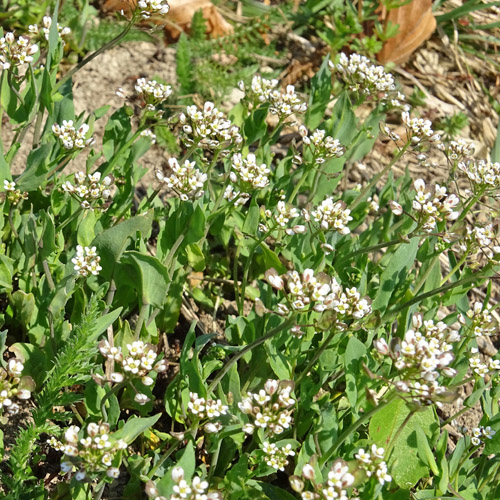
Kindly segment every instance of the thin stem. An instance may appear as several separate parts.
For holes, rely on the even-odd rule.
[[[144,206],[144,207],[141,208],[144,210],[148,210],[150,205],[159,193],[161,189],[162,186],[160,184],[149,197],[146,202]]]
[[[317,361],[322,353],[326,350],[330,343],[333,338],[337,332],[336,330],[332,330],[326,339],[321,346],[317,349],[315,354],[308,364],[305,370],[300,374],[298,378],[295,379],[295,384],[297,387],[305,376],[306,376]]]
[[[445,276],[440,283],[440,286],[442,286],[446,283],[447,283],[460,268],[466,260],[468,256],[468,252],[464,252],[464,254],[461,258],[449,273]]]
[[[368,253],[386,248],[399,244],[403,243],[407,243],[409,242],[404,240],[400,238],[399,239],[389,240],[391,241],[381,243],[367,247],[359,249],[351,253],[347,258],[351,258],[357,255]],[[418,236],[416,235],[414,236],[410,236],[407,238],[413,238]]]
[[[11,91],[15,94],[18,99],[23,106],[25,105],[24,100],[20,93],[19,92],[15,87],[12,81],[12,73],[9,71],[7,71],[7,81]]]
[[[271,330],[270,332],[244,347],[241,351],[235,354],[224,366],[208,387],[207,394],[211,394],[233,365],[247,353],[267,341],[275,335],[293,324],[293,317],[288,319],[280,325]]]
[[[114,394],[115,394],[125,386],[126,385],[125,381],[120,383],[112,387],[104,396],[101,401],[101,405],[100,406],[103,417],[104,422],[107,422],[108,418],[107,414],[106,405],[107,400]]]
[[[177,439],[176,443],[172,444],[170,448],[167,451],[157,463],[150,471],[147,478],[151,479],[153,478],[156,472],[171,455],[173,452],[177,450],[182,441]]]
[[[363,189],[355,200],[351,203],[349,207],[351,211],[355,209],[368,195],[372,189],[377,183],[394,165],[404,154],[409,146],[410,143],[408,143],[401,149],[400,149],[391,162],[381,171],[376,175],[373,178],[367,186]]]
[[[49,288],[52,292],[55,288],[55,285],[46,259],[44,259],[42,263],[45,274]]]
[[[288,204],[292,204],[297,194],[309,175],[311,171],[309,168],[305,168],[303,173],[300,179],[296,185],[295,185],[294,189],[291,194],[287,201]]]
[[[393,393],[384,403],[381,403],[355,421],[340,435],[336,441],[324,455],[320,458],[319,462],[319,466],[322,467],[335,453],[338,449],[348,437],[362,425],[366,422],[374,415],[387,406],[397,397],[397,393]]]
[[[177,239],[167,255],[165,259],[164,264],[166,266],[170,276],[171,276],[172,272],[171,268],[175,254],[179,247],[182,243],[186,235],[187,229],[188,228],[186,228]]]
[[[239,314],[242,314],[243,310],[243,305],[245,297],[245,293],[248,277],[249,270],[253,256],[256,250],[265,240],[269,235],[272,231],[267,231],[261,238],[257,240],[251,248],[244,267],[243,274],[241,282],[241,292],[239,298],[238,306]],[[235,274],[235,281],[237,278]]]
[[[138,340],[140,337],[141,330],[144,323],[146,317],[148,313],[150,304],[146,303],[143,303],[140,309],[139,316],[137,320],[135,331],[135,340]]]
[[[116,290],[117,290],[116,285],[114,279],[111,279],[110,285],[106,298],[106,307],[103,313],[103,315],[107,314],[108,313],[112,303]]]
[[[484,272],[487,269],[485,268],[455,282],[444,285],[438,288],[422,294],[418,295],[412,299],[404,303],[398,307],[392,310],[391,313],[395,314],[409,307],[414,304],[418,303],[434,295],[445,292],[456,287],[474,282],[479,279],[481,274],[485,278],[487,277]]]
[[[85,58],[79,63],[67,72],[56,85],[53,92],[55,92],[68,80],[78,71],[83,67],[89,63],[94,59],[103,53],[111,49],[121,41],[128,33],[134,24],[136,20],[136,15],[134,14],[123,31],[114,38],[105,44],[97,50]]]
[[[412,410],[405,418],[392,438],[386,450],[386,456],[389,461],[390,457],[397,440],[408,423],[415,413],[415,410]]]

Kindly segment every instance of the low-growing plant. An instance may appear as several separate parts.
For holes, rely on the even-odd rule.
[[[174,107],[178,88],[142,77],[135,83],[135,102],[142,103],[136,116],[126,100],[108,119],[100,147],[93,126],[108,109],[75,116],[71,75],[122,39],[121,35],[65,73],[59,72],[63,48],[55,10],[50,21],[47,50],[42,55],[34,39],[8,32],[0,36],[1,110],[15,132],[11,144],[3,144],[0,165],[2,193],[0,273],[1,301],[0,437],[9,443],[2,451],[1,482],[5,498],[101,498],[120,475],[119,494],[122,498],[185,499],[267,499],[497,498],[500,442],[498,408],[500,359],[481,357],[478,339],[498,332],[495,279],[500,268],[500,245],[496,224],[500,183],[498,147],[490,160],[475,159],[473,147],[456,137],[446,139],[408,105],[393,76],[358,54],[325,60],[312,82],[309,97],[257,75],[239,85],[245,97],[226,115],[211,101]],[[154,183],[138,189],[146,170],[139,161],[162,129],[174,138],[179,153],[157,168]],[[363,186],[352,182],[349,175],[380,141],[392,144],[393,153]],[[167,12],[166,1],[139,1],[124,33],[142,16]],[[11,165],[31,126],[33,144],[22,173],[14,176]],[[460,429],[454,420],[479,403],[484,416],[474,429]],[[393,168],[411,159],[422,164],[422,178],[394,175]],[[430,156],[440,155],[443,177],[429,180],[424,168]],[[466,386],[469,394],[451,413],[443,410]],[[71,171],[73,159],[86,154],[86,171]]]

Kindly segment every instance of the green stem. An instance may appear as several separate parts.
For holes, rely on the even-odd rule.
[[[52,91],[55,92],[68,80],[78,71],[97,57],[103,53],[111,49],[119,43],[128,33],[134,24],[137,17],[135,13],[123,31],[114,38],[105,44],[97,50],[85,58],[79,63],[67,72],[56,85]]]
[[[149,306],[151,305],[147,303],[143,303],[141,306],[138,319],[137,320],[135,331],[135,340],[139,340],[142,327],[144,323],[146,317],[149,311]]]
[[[106,405],[107,400],[114,394],[115,394],[125,386],[126,385],[125,381],[120,383],[112,387],[104,396],[101,401],[100,408],[101,406],[101,412],[103,416],[103,422],[107,422],[108,418],[107,414]]]
[[[171,269],[173,262],[174,257],[179,247],[182,243],[186,235],[187,231],[187,226],[182,233],[177,239],[167,255],[165,259],[164,264],[169,272],[169,276],[173,275],[172,274],[172,269]]]
[[[241,283],[241,291],[238,304],[238,309],[240,316],[243,312],[243,305],[245,298],[245,292],[247,284],[249,270],[253,256],[256,250],[264,241],[269,235],[272,231],[268,231],[259,239],[255,242],[249,251],[249,254],[245,263]],[[235,283],[237,287],[237,278],[235,274]]]
[[[58,230],[59,231],[60,231],[65,227],[76,219],[77,219],[80,214],[83,211],[83,207],[80,206],[74,213],[72,213],[70,217],[69,217],[59,225]]]
[[[362,425],[369,420],[373,416],[381,410],[387,406],[397,397],[397,393],[393,393],[384,403],[381,403],[355,421],[340,435],[336,441],[330,448],[319,460],[319,466],[321,467],[335,454],[338,449],[348,437]]]
[[[385,451],[387,459],[388,461],[390,457],[397,440],[408,423],[415,413],[415,410],[412,410],[405,418],[392,438],[386,450]]]
[[[241,351],[235,354],[224,366],[208,387],[207,394],[211,394],[223,378],[228,372],[232,366],[248,352],[259,346],[271,338],[275,335],[293,324],[293,317],[288,319],[280,325],[271,330],[270,332],[244,347]]]
[[[299,376],[299,377],[295,379],[295,386],[298,386],[304,377],[306,376],[317,361],[322,353],[326,350],[330,343],[333,338],[337,332],[336,330],[332,330],[326,339],[322,344],[316,351],[313,357],[310,361],[305,369]]]
[[[394,314],[398,313],[414,304],[418,303],[434,295],[445,292],[454,288],[467,284],[473,283],[479,279],[487,277],[484,272],[486,268],[474,273],[466,277],[455,282],[444,285],[436,289],[423,293],[404,303],[391,311],[390,312]]]
[[[386,248],[399,244],[404,243],[410,243],[400,238],[396,239],[374,245],[368,247],[362,248],[351,253],[348,257],[349,259],[355,256],[362,254],[368,253]],[[414,236],[408,236],[408,239],[414,238],[419,236],[416,235]]]
[[[460,268],[466,260],[468,256],[468,252],[464,252],[463,256],[461,258],[449,273],[445,276],[440,283],[440,286],[442,286],[446,283],[447,283]]]
[[[292,204],[294,200],[300,189],[306,180],[310,173],[310,168],[304,168],[304,171],[300,179],[296,185],[295,185],[294,189],[291,194],[287,201],[287,204]]]
[[[363,189],[355,200],[351,203],[349,207],[351,211],[355,209],[360,203],[364,201],[369,194],[372,189],[383,176],[388,173],[397,161],[403,156],[410,144],[411,143],[407,143],[402,149],[400,149],[393,159],[382,171],[375,175],[368,185]]]
[[[173,452],[177,450],[182,441],[178,439],[175,443],[170,446],[170,447],[157,463],[150,471],[148,474],[148,478],[151,479],[153,478],[156,472],[171,455]]]

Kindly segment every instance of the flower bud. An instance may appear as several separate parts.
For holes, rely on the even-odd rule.
[[[266,392],[270,395],[273,395],[276,391],[278,388],[278,381],[276,380],[268,379],[264,385],[264,388]]]
[[[313,481],[315,478],[315,472],[313,467],[309,464],[305,464],[303,467],[302,472],[303,477],[309,480]]]
[[[74,444],[78,442],[78,433],[80,429],[78,426],[71,425],[65,432],[64,436],[67,443],[71,443]]]
[[[290,485],[292,489],[298,493],[302,492],[304,488],[304,482],[297,476],[290,476],[289,479]]]
[[[110,378],[111,382],[116,383],[121,383],[124,379],[124,375],[118,372],[113,372],[112,374],[111,372]]]
[[[182,468],[182,467],[177,466],[173,468],[171,473],[172,479],[174,482],[178,484],[179,482],[183,480],[184,476],[184,471]]]

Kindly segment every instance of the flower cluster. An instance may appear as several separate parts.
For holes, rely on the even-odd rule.
[[[468,310],[465,318],[461,313],[459,316],[459,320],[461,324],[466,325],[468,324],[469,329],[473,332],[476,337],[492,335],[495,331],[497,326],[492,315],[492,310],[486,305],[484,305],[480,302],[474,302],[472,308]],[[469,323],[466,318],[471,321]]]
[[[493,372],[500,370],[500,360],[495,360],[490,358],[488,364],[482,362],[479,352],[477,348],[471,348],[470,352],[469,363],[471,370],[482,378],[484,378],[488,373]]]
[[[198,476],[194,476],[190,482],[184,479],[184,471],[181,466],[177,466],[172,469],[171,476],[174,483],[173,494],[167,498],[167,497],[160,495],[158,489],[154,483],[150,480],[146,485],[146,493],[149,498],[153,500],[222,500],[222,495],[218,492],[208,492],[209,484]]]
[[[155,80],[146,80],[145,78],[141,78],[136,81],[135,88],[136,92],[141,95],[145,102],[148,110],[152,111],[158,105],[167,99],[172,94],[172,90],[171,86],[160,83]]]
[[[456,141],[451,141],[447,144],[441,143],[438,146],[439,149],[443,151],[447,158],[452,161],[459,161],[470,157],[474,154],[475,150],[474,144],[468,142],[463,139],[459,139]]]
[[[258,393],[248,393],[244,399],[238,403],[238,408],[251,419],[251,423],[244,424],[243,430],[248,434],[252,434],[256,428],[267,429],[271,435],[277,435],[282,433],[292,425],[292,413],[295,400],[290,396],[294,385],[289,381],[281,381],[269,379]]]
[[[261,448],[265,453],[264,459],[267,465],[277,470],[284,471],[285,466],[288,465],[288,456],[294,456],[295,454],[290,444],[288,444],[280,448],[274,443],[264,442]]]
[[[148,19],[153,15],[164,15],[168,13],[170,9],[168,2],[164,0],[138,0],[137,6],[140,10],[141,15],[144,19]]]
[[[309,135],[306,127],[302,125],[299,128],[299,132],[302,137],[303,143],[311,149],[313,157],[313,162],[318,165],[324,163],[327,159],[336,158],[343,156],[345,149],[340,143],[338,139],[334,139],[330,136],[326,136],[326,131],[317,128],[311,135]]]
[[[350,90],[364,94],[364,95],[378,97],[381,93],[383,99],[387,98],[396,88],[394,78],[392,74],[385,72],[384,67],[375,65],[367,58],[364,56],[354,53],[348,57],[343,53],[341,53],[339,63],[336,65],[330,62],[330,68],[337,71],[337,73],[349,86]],[[402,94],[398,94],[399,99],[405,98]]]
[[[10,415],[14,415],[18,413],[20,409],[19,404],[15,402],[15,398],[22,401],[31,398],[31,391],[27,388],[28,384],[31,380],[27,377],[21,377],[24,366],[20,360],[13,358],[8,361],[6,368],[0,368],[0,416]]]
[[[33,55],[39,50],[38,45],[30,43],[30,39],[21,35],[16,39],[13,32],[7,32],[4,36],[0,38],[0,68],[6,70],[10,69],[12,67],[17,67],[33,61]]]
[[[100,263],[100,257],[97,255],[95,246],[91,247],[92,248],[79,246],[78,244],[76,257],[71,260],[74,265],[74,270],[81,276],[86,277],[90,274],[94,275],[98,275],[102,268],[99,263]]]
[[[87,478],[93,479],[104,474],[110,478],[117,478],[119,474],[119,467],[121,459],[119,452],[127,448],[127,443],[122,440],[115,440],[109,430],[109,424],[103,424],[89,423],[84,433],[78,426],[73,425],[66,429],[64,436],[64,443],[53,437],[46,442],[56,450],[63,452],[64,456],[61,465],[61,471],[65,474],[74,474],[75,480],[82,481]]]
[[[7,194],[7,198],[12,205],[17,205],[20,201],[28,198],[28,192],[23,192],[16,188],[16,184],[14,181],[4,180],[4,189]]]
[[[342,201],[335,202],[331,196],[321,202],[321,204],[311,211],[310,215],[314,221],[318,223],[323,230],[333,230],[343,235],[349,234],[351,232],[347,226],[347,224],[354,219],[350,216],[351,211],[345,207],[348,206]]]
[[[300,216],[300,213],[298,209],[285,203],[285,201],[281,200],[277,203],[276,209],[274,213],[268,209],[264,210],[263,214],[265,218],[274,220],[278,227],[285,230],[287,235],[300,234],[306,232],[306,226],[299,224],[295,224],[290,228],[288,225],[290,221]],[[267,232],[269,229],[266,223],[261,223],[258,229],[262,232]]]
[[[294,490],[301,494],[301,500],[329,500],[334,499],[349,500],[358,500],[360,499],[348,496],[347,488],[351,487],[354,483],[355,478],[349,471],[348,465],[340,459],[335,461],[328,473],[326,481],[318,484],[315,480],[315,472],[313,467],[309,464],[305,464],[302,470],[302,476],[304,480],[309,480],[313,489],[304,489],[304,481],[296,476],[291,476],[290,481],[291,485]]]
[[[250,195],[245,192],[241,192],[237,190],[230,184],[226,186],[226,188],[223,197],[230,202],[234,203],[235,206],[239,206],[243,205],[250,199]]]
[[[107,340],[102,340],[99,344],[99,350],[104,357],[120,367],[120,371],[114,371],[110,374],[109,381],[111,383],[131,382],[133,387],[136,391],[134,399],[137,403],[142,405],[147,403],[151,399],[146,395],[138,392],[133,385],[133,380],[139,380],[145,386],[151,386],[154,382],[153,376],[154,372],[159,373],[163,372],[168,368],[164,359],[159,359],[154,347],[139,340],[127,345],[127,353],[124,354],[121,347],[111,346]]]
[[[278,80],[268,80],[257,75],[252,78],[250,89],[245,89],[244,83],[240,82],[240,89],[246,91],[246,95],[255,103],[262,103],[269,102],[270,106],[269,109],[271,113],[277,115],[280,120],[284,120],[295,113],[304,113],[307,109],[307,105],[297,96],[294,85],[288,85],[284,93],[280,92],[277,88]]]
[[[296,271],[290,271],[282,277],[272,268],[266,272],[266,279],[273,287],[284,292],[288,305],[278,304],[278,313],[283,315],[289,313],[289,305],[294,310],[302,310],[310,306],[317,312],[322,312],[327,310],[334,311],[337,315],[336,327],[342,330],[345,326],[344,320],[361,319],[371,312],[371,306],[369,300],[361,297],[356,288],[348,288],[344,291],[335,278],[321,273],[315,276],[313,269],[306,269],[301,275]]]
[[[496,232],[492,224],[489,224],[483,227],[476,224],[474,227],[467,227],[467,234],[458,241],[458,247],[462,253],[466,251],[471,261],[471,267],[476,268],[485,258],[488,262],[493,260],[497,261],[500,257],[500,241]]]
[[[405,111],[401,115],[403,123],[406,127],[408,140],[414,145],[418,145],[426,141],[432,142],[436,141],[440,138],[439,134],[434,133],[432,126],[432,121],[420,118],[410,118],[409,112]]]
[[[83,172],[78,172],[74,174],[75,185],[68,181],[63,183],[62,188],[64,191],[75,197],[80,204],[82,208],[87,209],[94,208],[99,205],[102,205],[110,198],[111,194],[110,188],[114,180],[110,176],[106,176],[101,181],[101,173],[97,172],[87,175]]]
[[[64,149],[71,150],[82,149],[85,147],[94,143],[93,137],[87,137],[89,130],[89,125],[84,123],[77,130],[75,127],[72,120],[63,120],[62,125],[56,124],[52,125],[52,132],[62,141]]]
[[[50,30],[52,23],[52,18],[49,16],[44,16],[42,20],[42,26],[39,27],[37,24],[29,25],[28,30],[31,34],[38,35],[47,41],[49,40]],[[71,33],[71,29],[68,27],[61,27],[57,22],[57,28],[59,39],[65,44],[63,37]]]
[[[472,429],[471,432],[472,436],[471,441],[474,446],[480,446],[487,439],[491,440],[496,433],[490,426],[483,427],[485,426],[480,426]]]
[[[458,169],[464,173],[468,178],[472,188],[475,193],[487,194],[493,197],[499,197],[498,191],[500,190],[500,162],[491,163],[484,160],[469,160],[469,161],[458,163]]]
[[[140,133],[141,138],[142,137],[146,137],[149,138],[152,144],[155,144],[156,142],[156,135],[152,130],[148,129],[144,130]]]
[[[443,220],[452,221],[456,220],[459,216],[459,212],[454,210],[460,202],[459,198],[454,194],[447,194],[447,188],[436,183],[433,193],[427,189],[423,179],[419,179],[414,182],[414,186],[416,190],[416,194],[412,204],[413,209],[419,214],[418,224],[425,232],[431,232],[436,229],[437,223]]]
[[[395,384],[399,391],[410,394],[414,401],[425,404],[440,403],[432,400],[433,396],[445,393],[445,388],[437,384],[437,378],[442,374],[448,377],[454,376],[457,372],[449,366],[453,362],[454,358],[452,343],[457,342],[460,338],[460,334],[441,321],[436,323],[432,320],[423,320],[421,314],[415,314],[412,318],[413,329],[408,330],[405,334],[403,340],[395,339],[390,348],[384,339],[375,340],[375,347],[381,354],[388,355],[395,361],[395,366],[402,374],[402,379]]]
[[[383,485],[392,481],[392,477],[388,473],[387,463],[383,460],[385,452],[384,448],[378,447],[374,444],[371,448],[371,454],[369,451],[365,451],[361,448],[355,456],[359,466],[364,469],[368,477],[375,476],[380,484]]]
[[[186,144],[190,145],[195,143],[201,146],[210,149],[216,149],[229,144],[239,144],[243,141],[239,128],[226,119],[223,113],[216,108],[212,102],[206,101],[202,110],[200,110],[194,105],[187,107],[186,114],[182,113],[179,116],[180,122],[187,137],[185,139]]]
[[[269,180],[268,176],[271,172],[266,164],[257,164],[256,156],[252,153],[249,153],[246,158],[242,158],[242,154],[238,153],[233,155],[232,160],[232,170],[230,173],[230,179],[234,184],[238,183],[243,191],[247,191],[265,187],[269,184]]]
[[[180,165],[175,157],[168,160],[168,165],[172,173],[168,176],[164,176],[162,172],[157,169],[156,176],[159,182],[165,185],[172,190],[184,201],[191,199],[195,199],[203,196],[204,192],[203,188],[208,178],[207,175],[195,167],[195,161],[185,160],[184,165]]]
[[[221,423],[214,420],[222,415],[227,415],[228,406],[222,404],[221,400],[206,399],[197,395],[199,394],[190,392],[190,399],[187,410],[191,418],[194,419],[206,421],[204,428],[205,432],[212,433],[218,432],[222,427]]]

